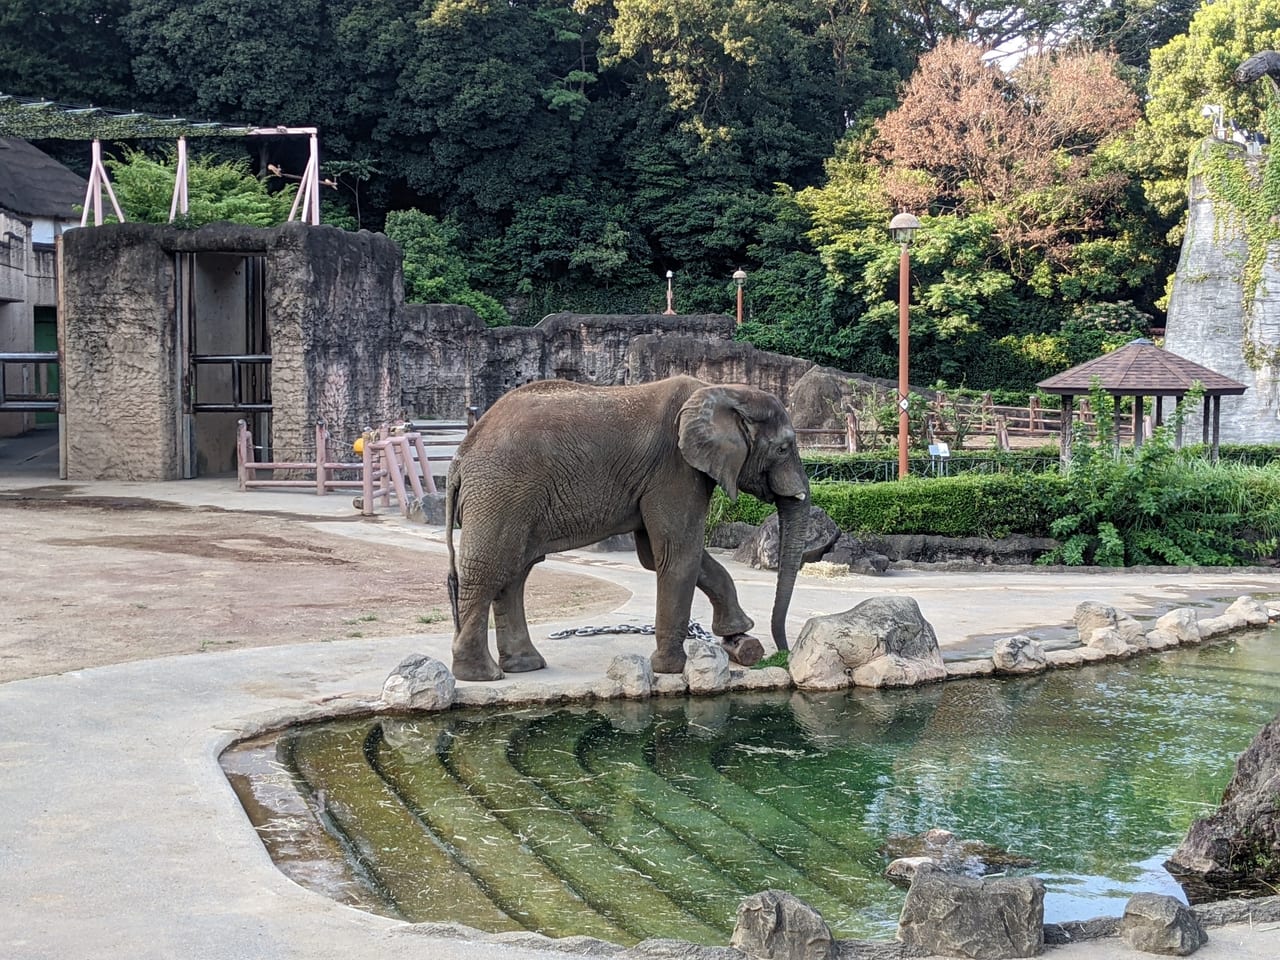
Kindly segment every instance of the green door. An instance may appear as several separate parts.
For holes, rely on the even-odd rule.
[[[34,350],[38,352],[56,352],[58,348],[57,333],[56,310],[48,307],[36,307],[34,319]],[[48,391],[56,394],[59,390],[59,372],[57,364],[50,364],[49,369]],[[38,412],[35,417],[37,425],[57,424],[57,412]]]

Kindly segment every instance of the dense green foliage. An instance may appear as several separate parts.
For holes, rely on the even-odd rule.
[[[912,247],[912,382],[1020,389],[1159,325],[1159,305],[1176,253],[1166,235],[1176,221],[1188,155],[1208,126],[1197,113],[1208,96],[1251,125],[1264,91],[1227,88],[1229,70],[1254,48],[1280,45],[1280,0],[1156,3],[1152,0],[1023,4],[926,0],[913,4],[739,0],[503,0],[302,0],[285,8],[240,0],[15,0],[0,9],[0,92],[187,118],[264,126],[313,124],[321,129],[326,222],[391,231],[406,248],[408,295],[417,300],[454,300],[474,307],[488,322],[532,323],[552,311],[660,312],[669,269],[679,312],[733,311],[735,269],[747,270],[744,340],[846,369],[884,376],[896,370],[898,249],[884,227],[897,209],[916,210],[926,226]],[[260,175],[269,163],[296,177],[307,160],[301,138],[223,141],[218,161],[245,155]],[[996,48],[1025,55],[998,68],[989,52]],[[83,166],[83,153],[65,146],[57,154]],[[146,189],[145,218],[164,205]]]
[[[1016,471],[882,482],[813,481],[811,499],[845,530],[855,534],[922,534],[958,537],[1001,537],[1013,534],[1057,538],[1060,546],[1042,559],[1048,563],[1126,566],[1145,564],[1192,565],[1237,565],[1275,554],[1280,537],[1280,451],[1273,447],[1226,447],[1221,464],[1209,464],[1200,448],[1173,449],[1171,424],[1161,429],[1137,454],[1114,455],[1105,417],[1099,438],[1078,436],[1071,468],[1065,476],[1056,471]],[[708,529],[733,520],[759,525],[774,509],[745,493],[733,504],[717,489],[708,520]],[[854,465],[868,462],[860,455],[833,460]],[[1009,454],[1009,466],[1034,458]]]
[[[265,182],[252,175],[246,159],[219,162],[210,156],[197,156],[188,163],[188,213],[180,216],[179,225],[196,226],[219,221],[229,221],[261,226],[274,226],[286,221],[294,198],[295,187],[289,186],[275,193],[269,191]],[[125,150],[121,159],[111,158],[106,161],[112,177],[117,198],[130,221],[153,223],[168,223],[173,191],[176,165],[171,156],[167,162],[157,161],[138,151]]]
[[[1090,436],[1077,424],[1065,495],[1049,530],[1062,545],[1046,558],[1047,562],[1117,566],[1158,563],[1181,565],[1229,565],[1250,554],[1274,552],[1280,528],[1280,466],[1259,468],[1233,464],[1216,465],[1181,453],[1172,441],[1186,411],[1183,405],[1136,451],[1114,449],[1114,425],[1102,391],[1095,386],[1091,400],[1097,413],[1096,432]],[[1198,399],[1196,390],[1187,397]]]

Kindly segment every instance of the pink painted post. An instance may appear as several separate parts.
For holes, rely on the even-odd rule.
[[[423,494],[418,472],[413,466],[413,448],[410,439],[405,435],[400,435],[389,439],[396,447],[398,457],[409,479],[414,496],[420,500]]]
[[[439,494],[434,482],[432,466],[427,455],[426,446],[420,433],[409,434],[415,447],[426,491],[433,496]]]
[[[399,462],[397,437],[378,442],[385,459],[386,470],[390,483],[387,494],[384,498],[383,506],[390,506],[390,489],[394,489],[403,514],[408,515],[408,499],[404,483],[404,476],[403,465]]]
[[[177,158],[174,190],[169,217],[170,224],[175,220],[178,213],[185,215],[189,212],[188,191],[188,175],[187,146],[185,137],[179,137],[177,144]]]
[[[310,223],[314,225],[320,225],[320,161],[318,143],[318,136],[313,132],[310,136],[310,161],[309,168],[311,172],[311,176],[306,186],[309,192],[311,200],[310,207]]]
[[[370,436],[366,433],[364,437],[362,456],[362,490],[361,513],[365,516],[374,516],[373,499],[374,495],[373,482],[374,469],[373,444]]]
[[[239,419],[237,427],[237,470],[240,490],[246,490],[248,481],[253,479],[251,464],[253,456],[252,437],[245,420]]]
[[[316,447],[316,468],[315,472],[316,480],[316,494],[322,496],[328,493],[326,464],[327,456],[327,441],[328,437],[326,428],[323,422],[317,422],[315,435]]]

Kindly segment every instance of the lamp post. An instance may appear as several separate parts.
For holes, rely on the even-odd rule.
[[[740,268],[733,273],[732,277],[736,284],[736,321],[739,326],[743,323],[743,292],[744,284],[748,274]]]
[[[898,391],[899,425],[898,436],[899,480],[908,477],[909,393],[909,286],[910,271],[909,246],[916,230],[921,226],[918,218],[908,213],[902,212],[893,217],[889,225],[893,237],[900,245],[899,276],[899,374]]]
[[[667,286],[666,296],[667,300],[667,307],[663,315],[675,315],[673,287],[673,271],[669,270],[666,272]]]

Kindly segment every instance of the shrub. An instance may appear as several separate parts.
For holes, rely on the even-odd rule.
[[[883,483],[854,483],[820,480],[811,484],[813,504],[825,510],[842,530],[856,534],[929,534],[960,537],[965,536],[1001,537],[1016,533],[1045,537],[1065,487],[1057,474],[1017,474],[965,475],[924,480],[915,478]],[[709,527],[736,520],[758,525],[775,509],[744,493],[734,505],[717,489],[708,520]]]
[[[1117,566],[1157,563],[1179,565],[1231,565],[1271,550],[1280,531],[1280,495],[1274,478],[1279,468],[1210,463],[1192,453],[1175,450],[1172,441],[1183,408],[1136,452],[1113,452],[1113,425],[1101,391],[1094,387],[1094,409],[1098,411],[1097,435],[1091,438],[1077,428],[1062,508],[1049,529],[1062,544],[1041,562]]]

